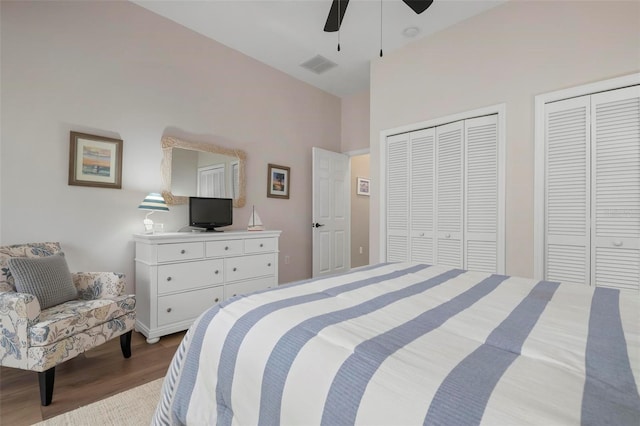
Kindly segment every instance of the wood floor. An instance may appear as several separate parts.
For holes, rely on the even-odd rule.
[[[159,378],[164,377],[171,360],[185,332],[178,333],[161,338],[158,343],[151,345],[147,344],[144,336],[134,331],[132,338],[132,356],[128,360],[122,356],[119,339],[114,339],[56,367],[55,381],[52,404],[46,407],[40,405],[38,381],[37,373],[29,371],[0,367],[0,425],[20,426],[33,424],[86,405]]]

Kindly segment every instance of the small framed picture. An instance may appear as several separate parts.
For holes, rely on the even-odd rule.
[[[357,195],[362,195],[369,196],[370,194],[370,180],[366,178],[357,177]]]
[[[290,177],[290,168],[288,167],[271,164],[268,164],[268,182],[267,197],[289,199]]]
[[[81,133],[71,131],[70,136],[69,185],[88,186],[121,189],[122,167],[122,154],[123,144],[122,140]]]

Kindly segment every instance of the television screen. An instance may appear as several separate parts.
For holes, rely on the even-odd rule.
[[[233,200],[229,198],[189,197],[189,226],[204,228],[208,231],[213,232],[219,231],[214,228],[232,225],[233,221]]]

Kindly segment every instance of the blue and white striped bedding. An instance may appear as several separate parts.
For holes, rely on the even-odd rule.
[[[343,275],[296,283],[230,300],[205,312],[187,333],[170,366],[153,423],[201,425],[316,425],[362,424],[366,425],[467,424],[519,425],[524,424],[640,425],[640,300],[637,295],[604,288],[593,288],[416,264],[379,264]]]

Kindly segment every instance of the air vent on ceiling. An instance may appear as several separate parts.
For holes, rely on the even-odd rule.
[[[337,64],[320,55],[316,55],[316,56],[305,62],[301,64],[301,67],[305,68],[317,74],[321,74],[337,66]]]

